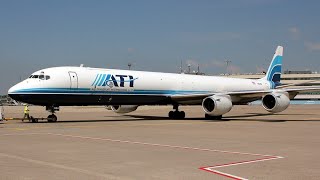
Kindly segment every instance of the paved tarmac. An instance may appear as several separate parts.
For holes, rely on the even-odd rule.
[[[58,123],[48,123],[44,121],[37,123],[22,122],[17,120],[0,121],[0,179],[8,180],[15,179],[22,180],[37,179],[78,179],[92,180],[101,179],[219,179],[299,179],[320,179],[320,105],[292,105],[285,111],[278,114],[270,115],[260,106],[235,106],[231,112],[225,115],[225,121],[204,120],[202,108],[198,106],[187,106],[179,108],[186,112],[187,119],[183,120],[171,120],[167,118],[167,113],[171,110],[170,106],[159,107],[153,106],[139,107],[137,111],[124,116],[119,115],[100,107],[62,107],[61,111],[57,113]],[[23,107],[5,107],[5,117],[23,117]],[[48,114],[43,107],[37,107],[31,106],[30,111],[31,115],[37,117],[46,117]]]

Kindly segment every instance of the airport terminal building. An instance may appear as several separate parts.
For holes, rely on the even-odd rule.
[[[286,70],[281,76],[281,83],[285,85],[288,84],[300,84],[295,86],[291,86],[289,87],[309,86],[320,86],[320,73],[309,71],[294,71]],[[225,76],[237,78],[258,79],[259,79],[265,76],[265,74],[263,73],[251,74],[253,73],[250,73],[246,74],[241,74],[223,75]],[[306,99],[306,100],[310,99],[314,100],[316,99],[320,100],[320,90],[319,92],[307,93],[305,93],[297,95],[295,99]]]

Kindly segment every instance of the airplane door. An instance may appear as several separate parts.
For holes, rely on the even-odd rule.
[[[70,89],[78,88],[78,77],[76,73],[77,72],[69,72],[70,82]]]

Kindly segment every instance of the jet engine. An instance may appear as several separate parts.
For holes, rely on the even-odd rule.
[[[262,104],[265,110],[266,110],[272,113],[275,113],[283,111],[289,107],[290,101],[289,96],[287,92],[275,92],[277,93],[272,93],[265,95],[262,99]]]
[[[112,105],[111,108],[111,110],[117,113],[124,114],[122,113],[127,113],[135,111],[138,107],[138,105]]]
[[[232,109],[232,104],[231,97],[227,95],[226,96],[218,95],[214,95],[212,96],[206,97],[202,102],[202,106],[205,113],[211,116],[219,116],[224,114],[228,112]]]

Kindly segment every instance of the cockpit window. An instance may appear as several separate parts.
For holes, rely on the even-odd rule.
[[[32,78],[44,80],[49,80],[50,78],[50,76],[48,75],[30,75],[29,78]]]

